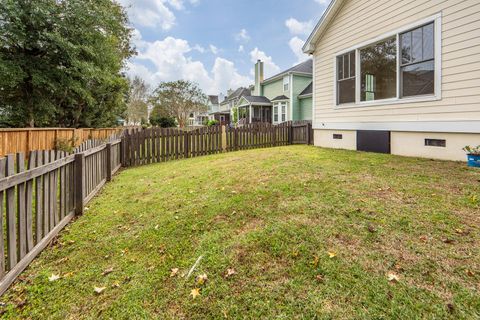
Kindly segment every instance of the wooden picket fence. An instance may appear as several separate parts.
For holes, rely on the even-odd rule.
[[[311,125],[287,123],[275,126],[268,124],[253,124],[235,128],[221,126],[207,127],[190,130],[152,128],[144,130],[130,130],[123,132],[122,137],[115,135],[105,140],[88,140],[79,145],[72,154],[58,151],[31,151],[26,158],[25,153],[10,154],[0,160],[0,295],[4,293],[17,277],[65,226],[77,215],[82,215],[86,204],[93,198],[121,167],[127,167],[247,149],[281,146],[297,143],[311,143],[310,133]]]
[[[106,142],[96,141],[87,141],[76,149],[76,153],[68,155],[64,152],[54,151],[31,151],[27,162],[24,153],[10,154],[0,160],[0,294],[2,294],[26,267],[71,220],[75,216],[83,213],[84,207],[121,166],[121,139],[117,139]]]

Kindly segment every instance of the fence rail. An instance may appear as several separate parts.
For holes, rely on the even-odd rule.
[[[127,167],[239,150],[280,146],[296,143],[312,143],[311,124],[297,124],[287,123],[275,126],[268,124],[254,124],[233,128],[223,126],[207,127],[191,130],[153,128],[141,131],[135,130],[126,131],[121,139],[114,137],[104,140],[88,140],[79,145],[71,155],[56,151],[33,151],[29,153],[28,160],[24,153],[10,154],[0,160],[0,295],[4,293],[11,284],[28,265],[71,220],[74,216],[83,214],[85,205],[91,200],[122,166]]]

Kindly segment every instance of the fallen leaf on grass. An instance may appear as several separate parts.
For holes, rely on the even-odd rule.
[[[74,273],[73,272],[70,272],[66,273],[61,277],[66,278],[73,276]]]
[[[179,268],[172,268],[171,271],[170,277],[174,277],[178,274],[179,270]]]
[[[198,288],[194,288],[196,289],[192,289],[190,294],[193,298],[194,299],[199,296],[200,296],[200,289]]]
[[[338,255],[334,252],[329,252],[331,251],[328,252],[329,258],[333,258],[337,256]]]
[[[96,294],[100,294],[107,288],[105,287],[94,287],[94,291]]]
[[[156,230],[159,230],[159,225],[157,225],[153,228]]]
[[[59,277],[61,276],[53,274],[47,279],[51,282],[55,281],[61,278]]]
[[[197,278],[197,284],[201,286],[202,285],[203,285],[207,282],[208,278],[206,274],[202,274],[204,275],[199,275]]]
[[[113,272],[114,270],[114,268],[112,267],[105,269],[102,273],[103,276],[105,276]]]
[[[316,255],[311,263],[315,269],[319,264],[319,257],[317,256]]]
[[[465,272],[467,276],[473,277],[475,274],[474,272],[468,269],[466,269]]]
[[[387,274],[387,278],[389,282],[397,282],[399,281],[399,277],[396,273],[390,272]]]
[[[231,268],[229,268],[228,267],[227,272],[225,276],[225,278],[227,278],[231,277],[236,274],[236,273],[235,269]]]
[[[325,280],[324,279],[323,275],[320,274],[316,276],[316,280],[321,283]]]
[[[113,283],[111,287],[114,288],[119,288],[120,286],[121,285],[117,282]]]

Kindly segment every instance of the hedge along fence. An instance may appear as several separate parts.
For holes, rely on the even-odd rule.
[[[122,166],[127,167],[246,149],[281,146],[292,144],[295,134],[300,144],[302,136],[291,123],[275,126],[267,124],[252,124],[237,128],[219,127],[201,128],[190,131],[155,128],[139,131],[126,131],[121,139],[112,138],[107,141],[89,140],[78,146],[71,155],[57,151],[31,151],[27,161],[23,153],[11,154],[4,158],[0,158],[0,295],[4,293],[17,277],[49,243],[76,215],[82,215],[86,204],[91,200]],[[301,127],[304,132],[310,132]],[[312,125],[306,124],[307,129]]]
[[[105,139],[115,134],[121,134],[124,128],[113,128],[93,129],[89,128],[77,129],[55,128],[15,128],[11,129],[0,129],[0,157],[8,154],[23,153],[27,156],[31,151],[38,150],[53,150],[57,141],[73,142],[75,147],[87,140],[92,139]]]

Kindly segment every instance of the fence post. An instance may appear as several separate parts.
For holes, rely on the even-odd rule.
[[[85,162],[85,156],[82,152],[78,154],[75,154],[74,171],[74,184],[75,206],[75,215],[83,215],[84,209],[83,201],[85,197],[84,192],[85,176],[84,178]]]
[[[293,127],[292,123],[289,123],[288,126],[288,141],[289,145],[292,145],[293,143]]]
[[[222,152],[226,152],[227,150],[227,138],[226,127],[227,126],[223,125],[221,127],[221,138],[222,148]]]
[[[106,181],[108,182],[112,180],[112,145],[111,143],[107,143],[106,146]]]
[[[309,145],[313,144],[312,141],[312,125],[313,124],[309,123],[307,125],[307,133],[308,139],[307,144]]]
[[[183,132],[184,138],[184,156],[185,158],[189,158],[189,154],[190,144],[189,145],[190,132],[186,131]]]

